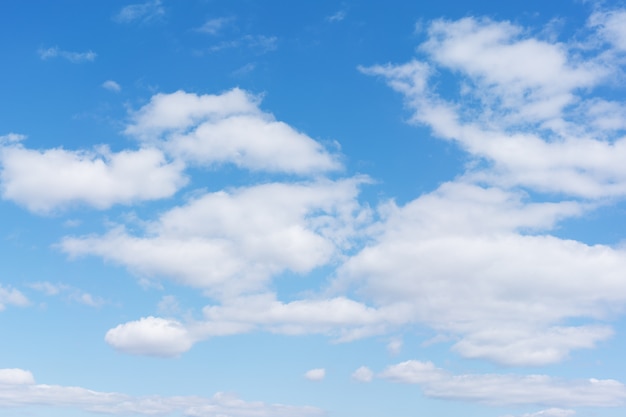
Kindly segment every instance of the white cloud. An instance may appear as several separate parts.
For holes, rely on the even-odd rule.
[[[2,386],[11,385],[34,384],[34,378],[31,372],[20,369],[13,368],[15,369],[0,369],[0,391],[2,388]]]
[[[4,145],[17,143],[26,139],[26,136],[21,134],[11,133],[9,133],[5,135],[0,135],[0,145]]]
[[[91,236],[65,239],[60,243],[64,251],[74,256],[92,254],[120,263],[145,276],[166,277],[183,284],[205,289],[215,296],[235,295],[262,289],[271,277],[288,270],[298,273],[306,273],[333,260],[341,248],[349,247],[361,221],[366,221],[367,211],[362,209],[356,201],[359,185],[364,179],[355,178],[334,182],[326,180],[310,183],[270,183],[244,188],[205,194],[180,207],[167,211],[157,221],[147,224],[145,237],[131,235],[122,228],[114,229],[101,237]],[[360,213],[365,219],[354,218]]]
[[[402,349],[403,345],[403,340],[398,338],[394,338],[388,343],[387,348],[388,352],[393,355],[395,355],[399,354]]]
[[[508,187],[523,186],[539,192],[564,194],[591,199],[626,195],[626,168],[622,162],[626,155],[626,140],[619,133],[624,126],[619,120],[622,110],[620,105],[589,94],[592,88],[613,80],[614,70],[603,61],[601,50],[585,60],[576,53],[575,47],[562,43],[553,43],[529,36],[523,28],[512,24],[467,18],[454,22],[440,20],[431,24],[428,32],[429,38],[419,47],[425,56],[425,62],[413,61],[406,64],[361,68],[362,72],[384,76],[393,88],[405,95],[408,104],[414,111],[413,122],[429,126],[437,137],[458,143],[472,155],[487,162],[467,171],[468,180]],[[439,94],[435,77],[439,71],[460,75],[461,82],[457,93]]]
[[[102,87],[110,91],[116,92],[120,92],[121,90],[121,86],[116,82],[112,80],[106,80],[102,85]]]
[[[142,21],[147,22],[161,17],[165,15],[165,9],[163,8],[161,0],[152,0],[147,2],[129,5],[124,7],[112,19],[119,23],[130,23],[134,21]]]
[[[14,288],[8,287],[3,287],[0,283],[0,311],[5,310],[7,305],[19,306],[23,307],[29,305],[29,301],[27,297],[23,295],[20,291]]]
[[[335,13],[331,15],[326,17],[326,21],[331,22],[339,22],[345,19],[346,15],[347,15],[347,11],[343,10],[340,10]]]
[[[380,228],[384,231],[373,243],[351,258],[341,267],[336,284],[337,288],[355,287],[360,294],[379,307],[408,306],[399,322],[419,322],[447,334],[461,336],[454,349],[466,357],[485,358],[512,365],[540,365],[565,359],[571,349],[589,348],[612,335],[612,329],[600,323],[574,327],[561,325],[565,320],[583,317],[599,321],[618,312],[626,299],[626,286],[618,273],[626,267],[626,252],[603,245],[592,246],[537,233],[552,228],[557,219],[581,213],[581,207],[573,203],[526,203],[519,194],[496,189],[484,189],[470,184],[448,183],[400,208],[392,204],[386,207],[388,219]]]
[[[100,392],[79,387],[42,384],[36,384],[31,372],[18,369],[0,369],[0,408],[14,408],[26,406],[41,406],[71,408],[92,413],[115,415],[166,415],[181,414],[196,417],[306,417],[324,415],[321,410],[310,406],[298,407],[279,404],[268,404],[261,402],[246,402],[231,394],[217,393],[213,397],[187,396],[166,397],[157,395],[137,397],[115,392]]]
[[[353,372],[352,377],[355,381],[367,383],[372,381],[374,376],[374,373],[368,368],[364,366],[362,366]]]
[[[93,151],[71,151],[60,148],[43,150],[29,149],[19,145],[0,147],[0,164],[2,168],[0,175],[2,194],[3,198],[13,201],[34,212],[45,213],[74,204],[85,204],[101,209],[106,209],[115,204],[128,204],[143,200],[153,200],[171,196],[188,181],[182,174],[183,166],[179,163],[169,163],[159,150],[146,148],[135,151],[123,151],[115,153],[103,147]]]
[[[42,60],[46,60],[52,58],[60,57],[68,60],[73,63],[90,62],[94,61],[97,56],[95,52],[91,51],[83,52],[75,52],[67,51],[63,50],[56,46],[52,47],[38,50],[38,54]]]
[[[215,18],[207,20],[200,28],[196,29],[199,32],[206,33],[212,35],[216,35],[223,30],[223,28],[229,25],[235,18],[229,17],[218,17],[220,18]]]
[[[597,29],[602,37],[613,45],[617,49],[621,51],[626,51],[626,10],[620,9],[617,10],[596,12],[590,16],[589,21],[590,26]]]
[[[317,369],[312,369],[306,372],[305,371],[304,377],[309,380],[312,381],[321,381],[325,378],[326,374],[326,372],[324,368],[315,368]]]
[[[130,354],[156,356],[167,357],[177,356],[189,350],[194,342],[190,334],[178,321],[166,319],[158,318],[150,316],[139,320],[122,324],[108,331],[105,337],[105,341],[110,345],[116,349]]]
[[[159,94],[154,96],[149,103],[132,115],[132,123],[126,128],[126,133],[148,143],[157,144],[173,156],[195,164],[212,165],[230,163],[246,169],[299,174],[310,174],[339,169],[340,163],[317,142],[286,124],[275,120],[271,114],[262,112],[259,108],[259,99],[237,88],[220,95],[198,95],[180,91],[170,94]]]
[[[575,415],[576,413],[574,410],[557,408],[552,408],[530,413],[526,413],[518,417],[569,417]],[[504,417],[514,417],[509,415]]]
[[[95,297],[88,293],[68,285],[62,284],[53,284],[49,282],[36,282],[28,284],[28,286],[33,289],[41,292],[48,296],[56,296],[62,294],[66,294],[68,300],[92,307],[100,307],[106,302],[99,297]]]
[[[412,360],[389,366],[378,376],[394,382],[420,385],[425,395],[432,398],[472,401],[490,405],[537,405],[561,407],[615,407],[624,404],[626,397],[626,386],[615,380],[584,379],[578,380],[564,380],[542,375],[488,374],[473,374],[453,375],[437,367],[430,362],[423,362]],[[548,416],[556,415],[553,411],[535,415]]]

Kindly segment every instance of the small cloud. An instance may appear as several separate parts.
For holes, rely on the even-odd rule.
[[[74,52],[62,50],[57,46],[47,48],[42,48],[38,50],[38,54],[42,60],[46,60],[52,58],[60,57],[68,60],[73,63],[79,63],[88,61],[90,62],[94,61],[97,56],[97,54],[91,50],[86,52]]]
[[[167,315],[175,315],[180,313],[180,307],[178,301],[176,297],[171,295],[166,295],[168,296],[163,296],[157,307],[160,314]]]
[[[362,366],[356,370],[352,375],[352,379],[356,381],[361,382],[368,383],[372,381],[374,374],[368,367]]]
[[[5,135],[0,135],[0,145],[5,144],[16,143],[22,141],[26,139],[26,136],[21,134],[11,133],[9,133]]]
[[[165,11],[161,4],[161,0],[155,0],[142,3],[129,5],[122,8],[118,14],[113,17],[113,20],[119,23],[130,23],[138,20],[146,22],[147,21],[153,20],[164,15]]]
[[[243,76],[252,72],[256,68],[256,64],[254,63],[249,63],[245,65],[232,72],[232,76],[238,77]]]
[[[106,80],[102,85],[102,87],[110,91],[116,92],[120,92],[121,90],[121,86],[116,82],[112,80]]]
[[[211,19],[205,22],[204,25],[196,29],[197,32],[206,33],[212,35],[216,35],[227,25],[235,19],[231,17],[221,17],[217,18]]]
[[[88,293],[68,285],[62,284],[53,284],[49,282],[34,282],[27,285],[32,289],[41,292],[47,296],[55,296],[65,294],[67,300],[68,300],[92,307],[99,307],[106,303],[99,297],[95,297]]]
[[[306,372],[304,375],[305,378],[311,381],[321,381],[325,378],[326,372],[324,368],[315,368],[317,369],[312,369]]]
[[[402,339],[394,338],[396,339],[393,339],[388,343],[387,348],[388,352],[392,355],[396,355],[399,354],[403,346],[403,342]]]
[[[339,22],[345,19],[346,15],[347,15],[347,11],[343,10],[341,10],[329,16],[327,16],[325,20],[332,23],[333,22]]]
[[[28,299],[18,290],[10,287],[4,287],[0,284],[0,311],[5,310],[6,306],[9,305],[19,306],[21,307],[28,306],[30,303]]]

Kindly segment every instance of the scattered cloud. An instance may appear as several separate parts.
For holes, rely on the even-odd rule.
[[[372,381],[374,376],[374,375],[373,371],[368,368],[364,366],[362,366],[355,370],[352,375],[352,379],[359,382],[368,383]]]
[[[147,2],[129,5],[124,7],[114,16],[113,20],[119,23],[130,23],[136,21],[148,22],[163,17],[165,14],[165,10],[162,4],[161,0],[152,0]]]
[[[208,52],[218,52],[226,49],[239,48],[247,48],[259,54],[264,54],[276,50],[278,46],[278,39],[276,36],[256,35],[246,35],[239,38],[221,42],[210,47]]]
[[[62,284],[55,284],[46,281],[42,282],[36,282],[28,284],[27,286],[48,296],[52,296],[65,295],[67,300],[93,307],[101,307],[105,302],[102,298],[94,296],[88,293],[68,285]]]
[[[575,410],[556,408],[552,408],[530,413],[526,413],[518,417],[570,417],[576,414]],[[502,417],[513,417],[515,416],[508,415]]]
[[[317,369],[312,369],[306,372],[304,375],[305,378],[311,381],[321,381],[325,378],[326,374],[326,372],[324,368],[315,368]]]
[[[189,396],[166,397],[157,395],[137,397],[115,392],[103,392],[91,390],[80,387],[43,384],[36,384],[31,372],[19,369],[0,369],[0,408],[15,408],[33,405],[74,409],[99,414],[133,416],[183,414],[190,417],[219,416],[246,417],[310,417],[324,414],[320,409],[308,406],[298,407],[279,404],[268,404],[260,402],[246,402],[231,394],[218,392],[211,397]]]
[[[21,134],[11,133],[9,133],[5,135],[0,135],[0,146],[17,143],[26,139],[26,136]]]
[[[339,22],[345,19],[347,12],[346,10],[340,10],[335,13],[326,17],[326,21],[331,22]]]
[[[193,339],[187,330],[178,321],[154,317],[150,316],[133,322],[119,325],[106,333],[105,341],[114,348],[123,352],[138,355],[143,355],[165,357],[170,357],[177,356],[189,350],[193,344]]]
[[[220,18],[215,18],[207,20],[202,26],[196,29],[197,32],[206,33],[212,35],[218,35],[223,29],[229,25],[234,21],[234,17],[218,17]]]
[[[29,149],[19,144],[0,147],[0,176],[2,195],[4,199],[13,201],[36,213],[44,214],[75,204],[84,204],[100,209],[106,209],[115,204],[128,204],[143,200],[153,200],[171,196],[188,181],[182,174],[183,164],[168,162],[162,152],[156,149],[145,148],[135,151],[112,152],[105,147],[101,147],[93,151],[73,151],[60,148],[41,150]]]
[[[132,115],[132,122],[124,131],[145,143],[159,146],[172,156],[192,164],[209,165],[231,163],[246,169],[276,172],[284,172],[303,175],[340,169],[342,165],[316,141],[286,124],[275,120],[273,116],[259,109],[259,98],[239,89],[234,89],[219,95],[198,95],[181,91],[170,94],[157,94],[147,104]]]
[[[25,296],[17,289],[0,285],[0,311],[5,310],[8,305],[24,307],[29,305],[30,303],[27,297]]]
[[[67,237],[60,243],[61,248],[70,255],[97,255],[124,265],[145,277],[167,277],[179,283],[203,289],[222,299],[263,289],[273,275],[289,271],[303,274],[332,261],[342,248],[349,247],[359,228],[359,222],[366,221],[367,211],[358,204],[356,197],[362,177],[336,181],[324,180],[307,183],[271,183],[205,194],[162,214],[159,220],[146,224],[146,236],[134,236],[120,226],[101,236]],[[362,213],[362,218],[356,217],[357,212]]]
[[[83,52],[74,52],[62,50],[56,46],[45,49],[39,49],[38,52],[39,55],[42,60],[46,60],[52,58],[60,57],[65,59],[73,63],[91,62],[94,61],[97,56],[95,52],[91,51]]]
[[[403,340],[399,338],[394,338],[388,343],[387,348],[388,352],[392,355],[398,355],[402,349],[403,345]]]
[[[121,86],[116,82],[112,80],[106,80],[102,85],[102,87],[110,91],[116,92],[120,92],[121,90]]]
[[[390,366],[377,376],[395,382],[420,385],[426,397],[469,401],[498,406],[511,405],[537,405],[561,407],[614,407],[623,405],[626,400],[626,386],[617,381],[608,379],[564,380],[543,375],[487,374],[472,374],[454,375],[436,367],[433,363],[412,360]],[[555,411],[547,412],[543,414],[530,414],[534,416],[555,416]],[[556,415],[564,415],[561,409]],[[565,415],[572,415],[567,410]]]

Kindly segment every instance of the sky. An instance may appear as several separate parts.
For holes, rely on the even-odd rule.
[[[0,416],[329,417],[622,417],[626,401],[626,24],[626,3],[619,1],[369,1],[139,0],[81,1],[5,0],[0,7],[0,97]]]

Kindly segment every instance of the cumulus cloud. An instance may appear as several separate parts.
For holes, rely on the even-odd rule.
[[[0,408],[15,408],[34,405],[74,409],[94,413],[112,415],[167,415],[180,414],[197,417],[218,417],[222,416],[243,417],[308,417],[325,414],[319,409],[308,406],[300,407],[277,404],[268,404],[261,402],[247,402],[234,395],[220,392],[210,397],[188,396],[166,397],[157,395],[137,397],[115,392],[101,392],[79,387],[42,384],[36,384],[31,372],[19,369],[0,369]]]
[[[375,241],[350,259],[340,268],[337,285],[341,288],[351,285],[378,306],[407,305],[404,321],[424,323],[439,331],[462,337],[453,348],[466,357],[484,358],[512,365],[540,365],[564,359],[571,349],[589,348],[613,335],[607,325],[562,326],[563,320],[583,317],[600,321],[617,312],[626,299],[626,287],[619,274],[626,266],[626,253],[622,250],[600,245],[591,246],[542,234],[560,218],[578,214],[583,209],[576,203],[528,203],[517,193],[458,183],[448,183],[400,208],[392,204],[386,207],[388,217],[382,228],[383,232]]]
[[[150,316],[139,320],[119,325],[106,333],[105,340],[107,343],[116,349],[130,354],[168,357],[177,356],[184,352],[188,351],[193,345],[193,338],[180,322],[174,320],[159,318]]]
[[[374,375],[373,371],[368,368],[369,367],[362,366],[353,372],[352,377],[355,381],[367,383],[372,381],[374,376]]]
[[[239,89],[234,89],[219,95],[198,95],[181,91],[169,94],[157,94],[144,106],[132,115],[132,121],[124,132],[146,143],[157,144],[173,156],[194,164],[207,165],[231,163],[239,167],[257,171],[283,172],[297,174],[310,174],[336,170],[341,167],[336,158],[330,154],[317,142],[283,122],[276,121],[272,115],[259,110],[259,98]]]
[[[28,149],[20,144],[10,146],[0,147],[0,176],[2,197],[24,206],[31,211],[44,214],[75,204],[85,204],[100,209],[106,209],[115,204],[128,204],[144,200],[153,200],[171,196],[188,181],[182,174],[182,164],[168,162],[162,152],[156,149],[145,148],[135,151],[112,152],[104,147],[91,151],[73,151],[60,148],[41,150]]]
[[[305,372],[304,377],[309,380],[312,381],[321,381],[325,378],[326,374],[326,372],[324,368],[315,368]]]
[[[364,179],[354,178],[334,182],[325,180],[309,183],[271,183],[206,194],[196,198],[184,205],[165,212],[158,220],[147,225],[145,236],[133,236],[122,228],[117,228],[102,236],[68,237],[61,242],[62,249],[73,256],[92,254],[120,263],[145,276],[166,277],[186,285],[205,289],[215,296],[234,295],[262,289],[271,277],[287,270],[299,273],[306,273],[331,261],[341,248],[349,247],[352,238],[357,232],[359,222],[367,219],[367,212],[356,201],[359,185]]]
[[[453,375],[429,362],[411,360],[387,367],[379,376],[394,382],[420,385],[425,395],[432,398],[462,400],[492,405],[538,405],[560,407],[613,407],[623,405],[626,399],[626,386],[615,380],[588,379],[584,380],[565,380],[542,375],[486,374],[473,374]],[[553,411],[531,415],[561,415]]]
[[[457,21],[438,20],[429,25],[427,41],[418,48],[424,59],[402,64],[360,68],[363,72],[384,77],[390,86],[404,95],[409,106],[415,110],[411,121],[430,127],[436,136],[459,144],[474,157],[489,162],[467,172],[469,180],[507,187],[521,186],[544,193],[557,193],[590,199],[626,195],[626,170],[622,161],[626,153],[626,142],[616,130],[622,126],[615,122],[621,110],[618,104],[589,94],[590,89],[612,81],[615,70],[603,60],[602,49],[587,59],[580,58],[574,45],[550,42],[530,36],[522,27],[506,22],[496,22],[486,19],[467,18]],[[461,86],[456,94],[438,92],[435,76],[439,72],[451,72],[460,76]]]
[[[91,62],[94,61],[97,56],[95,52],[91,51],[83,52],[74,52],[63,50],[56,46],[52,47],[38,50],[38,54],[42,60],[46,60],[52,58],[60,57],[65,59],[73,63]]]
[[[130,23],[136,21],[141,21],[146,22],[154,20],[165,15],[165,10],[162,4],[161,0],[153,0],[142,3],[132,4],[124,7],[114,16],[113,20],[119,23]]]
[[[20,306],[25,306],[29,305],[29,301],[27,297],[23,295],[20,291],[14,288],[8,287],[3,287],[0,283],[0,311],[5,310],[7,305]]]

